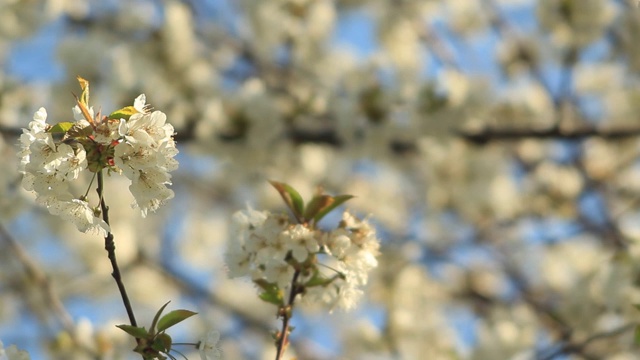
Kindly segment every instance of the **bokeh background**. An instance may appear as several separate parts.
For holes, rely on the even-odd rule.
[[[356,195],[345,207],[375,223],[382,242],[380,265],[372,276],[359,310],[343,314],[305,306],[296,310],[289,358],[317,359],[640,359],[633,337],[639,316],[640,202],[640,11],[635,1],[593,0],[112,0],[0,0],[0,8],[0,312],[0,340],[29,351],[33,359],[134,359],[132,341],[113,325],[127,322],[100,236],[81,233],[35,204],[33,195],[21,189],[17,153],[18,136],[40,106],[47,107],[50,122],[71,120],[78,74],[91,82],[91,104],[107,113],[129,104],[140,93],[176,127],[180,167],[173,175],[174,200],[145,219],[132,207],[126,179],[107,178],[106,193],[119,260],[139,323],[149,324],[157,308],[171,299],[168,309],[187,308],[200,313],[172,330],[173,341],[196,342],[209,329],[219,330],[225,359],[271,359],[275,354],[270,333],[278,327],[273,306],[261,302],[248,279],[227,279],[223,257],[232,213],[247,206],[276,212],[287,211],[267,179],[289,182],[308,199],[320,185],[329,193]],[[194,348],[176,347],[191,359],[199,357]],[[338,213],[322,221],[330,229],[339,221]]]

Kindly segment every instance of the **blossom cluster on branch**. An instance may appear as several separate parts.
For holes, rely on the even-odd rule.
[[[348,310],[354,308],[362,293],[361,287],[367,283],[368,273],[379,264],[376,259],[379,247],[379,241],[373,228],[367,221],[358,219],[348,212],[343,213],[342,220],[337,228],[327,232],[315,229],[307,224],[292,223],[288,216],[250,209],[234,213],[232,224],[232,235],[230,239],[226,259],[231,277],[249,276],[263,290],[262,299],[278,304],[288,297],[294,287],[301,286],[296,292],[304,301],[312,303],[320,302],[330,307]],[[301,272],[296,282],[292,284],[295,272]]]
[[[47,123],[47,113],[45,108],[40,108],[20,137],[21,151],[17,154],[21,157],[20,170],[24,175],[22,185],[27,190],[35,192],[37,202],[46,206],[50,213],[71,222],[82,232],[92,231],[109,232],[109,226],[100,216],[100,210],[90,205],[87,193],[77,196],[72,193],[72,182],[78,179],[84,169],[96,173],[104,169],[125,175],[131,182],[129,189],[135,200],[132,205],[140,209],[143,217],[150,211],[154,211],[163,203],[174,196],[173,191],[166,186],[172,183],[169,172],[176,169],[178,164],[174,157],[178,152],[173,139],[174,129],[166,120],[166,115],[160,111],[150,111],[144,94],[137,97],[133,104],[104,117],[88,105],[88,82],[79,78],[84,93],[73,109],[75,122],[62,122],[52,125]]]

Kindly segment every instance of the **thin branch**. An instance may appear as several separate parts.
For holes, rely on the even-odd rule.
[[[108,257],[111,263],[113,270],[111,274],[117,285],[131,325],[133,326],[137,326],[137,324],[134,313],[127,294],[125,286],[122,280],[121,275],[117,261],[115,251],[114,235],[109,231],[105,239],[105,249],[108,253]],[[99,196],[102,216],[105,223],[109,224],[108,206],[106,204],[103,196],[104,184],[103,174],[101,170],[98,174],[98,182],[97,191]],[[135,340],[139,343],[139,338]]]
[[[624,325],[609,331],[597,333],[580,342],[567,342],[558,348],[553,350],[545,356],[539,357],[539,360],[551,360],[562,355],[568,355],[576,353],[582,353],[587,346],[596,341],[605,339],[617,336],[634,329],[637,325],[636,323]]]
[[[436,32],[435,28],[431,26],[425,25],[420,22],[416,22],[415,30],[421,40],[432,55],[434,59],[443,65],[451,68],[460,72],[461,68],[456,60],[455,55],[451,49],[445,45],[445,43]]]
[[[483,2],[484,8],[488,11],[489,15],[490,23],[496,34],[504,38],[508,36],[515,37],[515,38],[519,45],[523,42],[517,31],[501,14],[498,7],[493,0],[484,0]],[[549,96],[549,97],[553,99],[554,105],[557,108],[559,104],[559,100],[553,96],[553,92],[549,83],[545,79],[537,63],[530,61],[528,63],[530,72],[534,79],[545,89]]]
[[[297,281],[301,271],[296,270],[293,276],[291,284],[291,289],[287,305],[284,307],[279,309],[280,315],[283,320],[282,329],[278,337],[277,342],[277,349],[276,360],[281,360],[288,343],[288,336],[290,331],[289,326],[290,320],[292,316],[295,298],[300,292],[299,285],[298,287]]]
[[[592,127],[587,127],[568,130],[556,127],[540,130],[530,129],[512,129],[485,128],[479,131],[456,130],[456,135],[472,143],[479,145],[484,145],[490,142],[499,141],[508,141],[529,139],[552,140],[582,140],[592,137],[598,137],[607,140],[617,140],[640,136],[640,127],[621,127],[609,129],[600,129]]]

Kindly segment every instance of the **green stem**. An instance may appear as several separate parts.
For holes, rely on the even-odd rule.
[[[92,185],[96,177],[97,173],[94,173],[93,177],[92,178],[88,187],[87,186],[87,191],[86,191],[84,196],[85,200],[87,198]],[[102,200],[102,197],[100,193],[100,197]],[[101,171],[100,172],[101,174]]]
[[[109,232],[105,238],[105,249],[108,253],[108,257],[110,261],[113,270],[111,274],[117,285],[131,325],[133,326],[137,326],[137,324],[133,310],[127,294],[125,286],[122,280],[121,275],[117,261],[115,251],[115,245],[113,233]],[[97,190],[99,196],[102,216],[105,223],[109,224],[108,207],[105,202],[103,197],[104,183],[103,174],[101,170],[97,174],[98,183]],[[139,343],[139,338],[135,340]]]

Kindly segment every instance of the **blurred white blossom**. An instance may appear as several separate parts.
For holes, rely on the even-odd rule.
[[[538,18],[541,24],[550,34],[554,42],[560,46],[573,46],[582,47],[587,45],[594,41],[602,35],[606,28],[615,17],[615,8],[611,2],[606,0],[542,0],[537,3],[537,10]]]
[[[214,360],[222,358],[222,351],[218,348],[218,343],[220,339],[220,333],[215,330],[209,330],[205,335],[200,341],[198,347],[199,353],[202,360]]]

